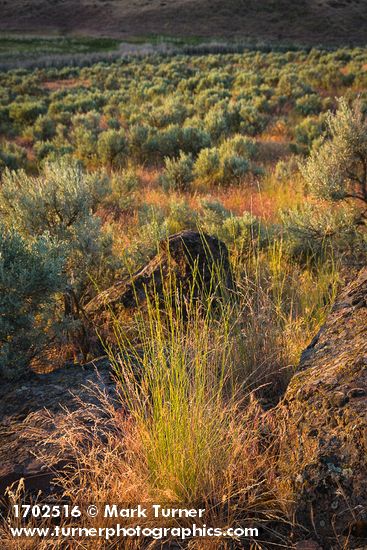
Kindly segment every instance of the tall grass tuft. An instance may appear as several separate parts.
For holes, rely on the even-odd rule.
[[[121,381],[123,400],[137,431],[141,443],[140,450],[147,473],[147,482],[152,497],[158,492],[162,498],[172,501],[192,503],[221,501],[228,492],[228,476],[238,451],[234,452],[234,447],[243,436],[238,418],[240,403],[238,389],[233,383],[233,324],[231,312],[232,302],[203,294],[199,300],[194,288],[199,282],[200,274],[196,270],[190,292],[184,296],[174,278],[170,278],[161,295],[147,296],[145,312],[140,312],[136,318],[137,339],[138,345],[133,346],[119,324],[114,325],[120,353],[110,353],[110,358]],[[221,284],[213,272],[212,287]],[[215,295],[221,294],[217,287]]]
[[[131,507],[137,504],[158,503],[165,506],[201,507],[206,509],[205,517],[195,523],[224,527],[266,525],[282,516],[282,506],[276,494],[274,448],[267,430],[269,440],[265,443],[265,423],[262,410],[251,396],[243,392],[236,382],[233,347],[238,339],[238,331],[233,322],[233,301],[208,295],[199,298],[194,291],[184,297],[173,277],[164,288],[163,294],[147,295],[146,307],[137,314],[134,344],[117,320],[115,326],[118,349],[108,350],[118,380],[119,398],[115,404],[99,394],[100,407],[91,405],[52,420],[57,428],[44,442],[52,448],[51,456],[69,456],[69,466],[58,476],[58,483],[74,504],[118,502]],[[231,548],[231,540],[219,540],[210,548]],[[199,539],[190,543],[190,547],[203,548]],[[180,525],[190,525],[190,519],[180,519]],[[213,285],[221,283],[213,275]]]

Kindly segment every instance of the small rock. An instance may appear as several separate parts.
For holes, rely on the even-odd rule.
[[[367,390],[363,388],[351,388],[353,389],[349,390],[348,395],[349,398],[356,398],[363,397],[367,395]]]

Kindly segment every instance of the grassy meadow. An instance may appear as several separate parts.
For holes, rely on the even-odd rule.
[[[71,66],[33,68],[19,67],[0,72],[0,288],[4,294],[0,319],[0,375],[9,382],[23,379],[31,369],[41,372],[94,359],[91,354],[83,354],[70,334],[81,320],[67,314],[65,296],[71,293],[82,310],[97,293],[139,269],[155,255],[159,241],[188,228],[219,238],[228,248],[236,286],[233,300],[221,295],[219,303],[189,301],[185,317],[169,291],[163,304],[149,300],[145,311],[116,320],[105,345],[119,381],[120,409],[104,399],[103,421],[93,408],[85,409],[89,423],[70,411],[58,419],[48,463],[60,452],[75,458],[68,470],[59,475],[59,482],[71,502],[148,502],[204,504],[213,516],[205,520],[228,525],[260,525],[264,542],[213,541],[204,548],[268,548],[266,540],[288,548],[293,496],[277,477],[275,427],[262,421],[262,412],[278,404],[303,352],[324,322],[339,288],[366,261],[365,202],[363,179],[350,150],[366,151],[367,52],[365,48],[324,50],[314,48],[285,51],[245,50],[241,53],[153,54]],[[348,192],[341,192],[346,179],[330,177],[343,168],[358,175]],[[89,42],[74,43],[75,52],[89,51]],[[325,149],[327,143],[343,148],[344,156]],[[324,179],[319,183],[314,173],[318,161]],[[202,548],[201,543],[191,539],[189,548]],[[43,548],[28,540],[26,548]],[[364,134],[366,142],[351,143]],[[333,160],[329,173],[322,171]]]

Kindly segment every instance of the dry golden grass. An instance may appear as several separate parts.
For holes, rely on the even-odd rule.
[[[35,454],[51,468],[65,457],[68,464],[55,478],[67,502],[83,508],[92,503],[123,503],[127,508],[139,504],[186,505],[206,508],[205,524],[226,527],[237,525],[261,527],[264,540],[287,545],[288,527],[292,520],[292,492],[278,478],[277,447],[281,427],[273,425],[272,416],[265,413],[258,402],[274,405],[284,390],[301,351],[322,322],[327,311],[325,297],[331,300],[329,284],[336,285],[336,274],[326,266],[302,270],[291,263],[281,243],[266,251],[254,250],[234,266],[238,284],[237,301],[222,301],[212,310],[213,303],[188,302],[185,316],[177,308],[168,287],[164,306],[149,300],[147,312],[127,321],[134,326],[134,342],[127,336],[133,332],[117,322],[114,329],[120,352],[109,353],[117,378],[119,397],[114,403],[99,391],[98,406],[80,402],[78,410],[55,417],[42,412],[37,424],[26,436],[34,440]],[[12,542],[5,522],[0,531],[2,540],[9,541],[9,548],[64,548],[63,543],[28,540]],[[121,548],[117,542],[77,540],[75,548]],[[161,548],[161,542],[131,540],[123,548]],[[205,548],[231,549],[233,541],[205,541]],[[203,550],[203,540],[190,540],[187,548]],[[101,526],[97,519],[86,519],[84,527]],[[21,502],[22,491],[9,495],[13,502]],[[254,541],[252,548],[263,548]],[[80,527],[80,519],[72,524]],[[189,525],[183,519],[180,526]]]

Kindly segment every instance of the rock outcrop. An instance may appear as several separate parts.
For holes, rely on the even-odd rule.
[[[111,367],[107,358],[102,358],[91,363],[84,365],[70,365],[47,374],[32,374],[26,380],[15,383],[3,383],[0,387],[0,500],[7,486],[21,478],[25,478],[27,489],[36,491],[42,489],[47,491],[53,474],[35,454],[35,449],[28,436],[27,430],[37,429],[37,424],[40,419],[39,413],[43,411],[52,416],[63,415],[66,409],[71,411],[85,407],[85,403],[98,404],[98,393],[102,392],[113,400],[116,395],[116,388]]]
[[[343,291],[323,327],[302,356],[298,373],[292,378],[283,400],[276,411],[278,423],[282,428],[279,466],[281,483],[284,491],[294,499],[293,508],[296,520],[324,549],[362,547],[361,540],[367,541],[367,268]],[[334,545],[338,538],[341,546]]]
[[[174,289],[179,289],[183,298],[188,297],[193,286],[195,296],[209,294],[216,290],[215,279],[220,272],[223,278],[224,288],[233,289],[233,282],[227,247],[220,241],[214,237],[194,231],[183,231],[164,240],[160,243],[157,255],[143,268],[128,278],[115,284],[95,297],[85,308],[87,316],[99,321],[106,311],[112,312],[117,315],[122,310],[130,310],[144,303],[147,297],[157,296],[164,300],[165,289],[169,293]]]

